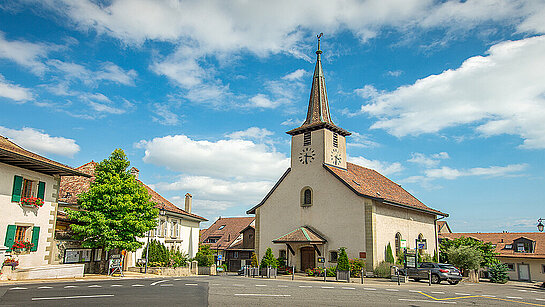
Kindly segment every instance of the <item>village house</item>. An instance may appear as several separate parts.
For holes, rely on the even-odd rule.
[[[4,239],[3,247],[0,244],[0,265],[4,260],[4,256],[15,256],[19,261],[19,268],[26,268],[42,266],[53,263],[52,250],[54,246],[54,233],[57,209],[57,203],[58,193],[61,176],[73,176],[77,178],[84,178],[88,175],[72,168],[26,150],[0,135],[0,212],[0,237]],[[17,248],[21,243],[32,245],[24,248]]]
[[[223,218],[219,217],[208,229],[203,230],[200,240],[201,244],[209,245],[211,250],[215,250],[217,256],[221,255],[219,265],[227,264],[228,271],[238,271],[243,265],[250,264],[252,254],[254,251],[255,234],[254,221],[254,217],[241,217]]]
[[[125,267],[136,266],[145,256],[145,245],[148,240],[156,240],[162,243],[169,249],[178,249],[183,253],[187,254],[189,258],[195,257],[198,250],[200,223],[208,220],[191,212],[192,202],[192,197],[188,192],[185,196],[185,208],[181,209],[139,180],[139,170],[133,167],[129,172],[147,189],[152,201],[156,203],[155,207],[159,209],[158,227],[148,233],[146,237],[137,239],[144,243],[143,247],[134,252],[127,253]],[[98,249],[81,248],[80,242],[71,239],[69,226],[71,222],[66,218],[65,208],[77,209],[77,198],[79,194],[88,190],[94,177],[96,162],[92,161],[77,168],[78,171],[88,174],[90,178],[72,177],[63,177],[60,184],[59,209],[57,216],[58,221],[55,231],[55,262],[60,263],[84,263],[86,272],[92,272],[97,270],[102,251]]]
[[[288,265],[294,265],[300,271],[317,266],[317,257],[324,256],[327,266],[335,265],[340,247],[345,247],[349,258],[360,258],[365,260],[367,271],[371,272],[385,257],[387,245],[391,244],[394,254],[400,254],[404,248],[414,249],[419,245],[421,251],[432,256],[437,252],[437,218],[448,215],[428,207],[400,186],[374,170],[347,162],[346,138],[351,133],[335,125],[331,119],[321,59],[322,52],[318,46],[317,56],[306,119],[301,126],[287,132],[291,137],[291,165],[261,202],[249,210],[247,214],[255,214],[255,250],[261,259],[267,248],[271,247],[276,257],[286,255],[288,259]]]
[[[495,250],[498,254],[497,259],[508,267],[508,275],[510,280],[529,281],[535,280],[540,281],[545,280],[545,233],[529,232],[530,233],[514,232],[503,232],[501,233],[441,233],[439,236],[440,240],[448,239],[452,240],[461,237],[472,238],[479,241],[492,243],[495,247]]]

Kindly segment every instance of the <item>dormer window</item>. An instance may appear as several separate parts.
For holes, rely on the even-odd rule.
[[[216,243],[218,242],[220,238],[218,237],[210,237],[203,243]]]
[[[512,249],[512,244],[506,244],[505,247],[505,249]]]
[[[223,228],[227,225],[222,225],[217,229],[220,230],[225,229]]]
[[[518,253],[533,253],[534,251],[534,246],[535,242],[527,238],[523,237],[520,238],[513,241],[513,243],[514,251]]]

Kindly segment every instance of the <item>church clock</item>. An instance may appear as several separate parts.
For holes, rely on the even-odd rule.
[[[340,165],[342,161],[342,157],[338,149],[337,148],[333,148],[331,151],[331,158],[330,156],[331,162],[335,165]]]
[[[302,150],[299,155],[299,161],[303,164],[309,164],[314,160],[315,156],[315,152],[312,148],[308,147]]]

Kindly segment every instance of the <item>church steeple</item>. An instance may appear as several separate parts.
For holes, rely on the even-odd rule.
[[[320,39],[324,33],[320,33],[318,36],[318,50],[316,51],[317,59],[315,68],[313,78],[309,102],[306,120],[304,122],[300,127],[288,131],[287,134],[294,135],[323,128],[327,128],[344,136],[350,135],[351,134],[347,131],[334,125],[330,117],[329,106],[325,82],[325,79],[321,63]]]

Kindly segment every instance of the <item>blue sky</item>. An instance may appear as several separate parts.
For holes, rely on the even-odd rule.
[[[398,183],[430,207],[449,213],[448,221],[454,231],[535,231],[538,217],[545,217],[545,40],[545,1],[480,0],[476,1],[262,1],[240,2],[214,1],[40,1],[0,2],[0,134],[28,149],[74,167],[92,160],[101,161],[117,147],[125,150],[134,166],[140,169],[140,178],[180,206],[187,191],[194,196],[193,212],[213,220],[219,216],[239,216],[261,200],[288,165],[290,138],[284,132],[300,125],[305,118],[315,58],[316,34],[322,32],[323,63],[333,122],[353,133],[348,139],[349,161],[377,170]]]

